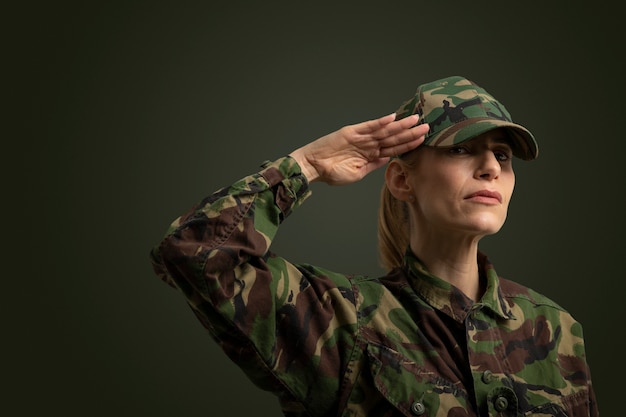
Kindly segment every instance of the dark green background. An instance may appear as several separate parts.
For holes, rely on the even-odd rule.
[[[273,398],[253,387],[207,336],[179,294],[160,282],[151,271],[147,254],[172,220],[205,195],[257,169],[262,160],[274,159],[315,138],[341,126],[387,114],[412,95],[419,84],[449,75],[464,75],[499,97],[517,120],[532,130],[540,143],[540,158],[530,163],[516,162],[517,184],[508,222],[498,235],[485,240],[483,245],[501,274],[546,294],[568,309],[584,325],[588,356],[602,412],[607,416],[619,414],[621,387],[624,367],[622,319],[624,230],[623,115],[619,111],[625,95],[621,13],[599,2],[569,2],[417,1],[409,2],[284,2],[201,2],[141,3],[134,2],[30,3],[6,12],[4,68],[16,70],[5,78],[7,132],[3,167],[5,188],[10,197],[3,201],[5,282],[2,407],[12,416],[207,416],[280,415]],[[294,262],[309,262],[344,272],[378,275],[375,228],[381,171],[358,184],[340,188],[314,184],[314,196],[285,224],[274,249]]]

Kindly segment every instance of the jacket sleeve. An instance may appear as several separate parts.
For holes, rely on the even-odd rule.
[[[154,270],[161,279],[182,292],[195,314],[227,354],[257,385],[278,395],[285,410],[294,406],[287,403],[295,401],[299,408],[333,404],[356,326],[354,300],[347,277],[307,265],[294,265],[270,252],[269,248],[280,224],[310,193],[307,182],[294,159],[286,157],[265,165],[263,170],[214,193],[173,222],[160,244],[152,250],[151,255]],[[309,392],[315,386],[316,393]]]

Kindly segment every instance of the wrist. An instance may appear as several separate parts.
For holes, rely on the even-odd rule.
[[[309,183],[317,181],[319,178],[319,174],[317,170],[309,161],[303,151],[299,148],[288,155],[294,159],[299,166],[302,173],[305,177]]]

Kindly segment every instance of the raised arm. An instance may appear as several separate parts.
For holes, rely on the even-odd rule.
[[[166,282],[182,291],[195,314],[224,350],[257,385],[277,394],[286,409],[325,409],[324,415],[332,415],[341,374],[347,361],[357,322],[356,304],[348,277],[308,265],[295,265],[271,253],[270,246],[281,223],[310,193],[308,181],[321,181],[331,184],[346,184],[356,181],[383,164],[392,156],[409,150],[419,145],[423,139],[424,127],[413,127],[417,118],[394,122],[393,114],[379,119],[344,127],[295,151],[291,155],[267,164],[262,169],[209,196],[173,222],[165,237],[152,252],[153,269]]]

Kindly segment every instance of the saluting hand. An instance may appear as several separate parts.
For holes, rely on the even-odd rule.
[[[334,185],[347,184],[358,181],[374,170],[385,165],[392,156],[399,155],[414,149],[422,143],[429,128],[427,124],[415,126],[419,118],[417,114],[395,121],[394,113],[380,118],[342,127],[338,130],[322,137],[294,151],[290,154],[298,163],[309,182],[319,181]]]

